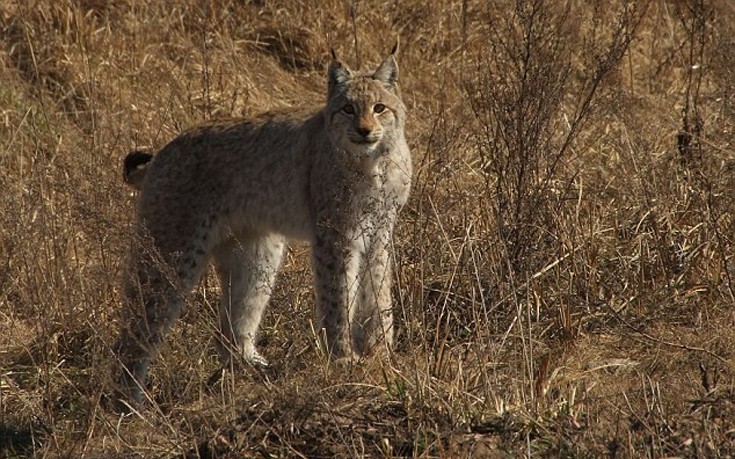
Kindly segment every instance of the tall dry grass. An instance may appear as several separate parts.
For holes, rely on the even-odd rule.
[[[664,457],[727,457],[735,452],[733,360],[735,289],[735,108],[734,7],[726,0],[619,2],[544,1],[312,2],[198,0],[178,2],[75,0],[37,1],[0,3],[0,377],[0,455],[11,457]],[[408,135],[415,163],[414,190],[395,235],[397,350],[388,360],[372,359],[352,370],[332,368],[318,355],[311,324],[313,298],[306,246],[292,246],[263,326],[262,347],[279,372],[268,380],[252,374],[219,374],[213,343],[218,286],[206,278],[155,363],[151,377],[152,402],[125,419],[104,410],[98,402],[113,362],[111,347],[118,327],[119,283],[136,198],[120,181],[121,158],[132,148],[159,148],[182,129],[211,118],[247,115],[275,107],[322,103],[325,96],[325,67],[330,46],[353,66],[377,62],[390,48],[400,36],[402,91],[410,113]]]

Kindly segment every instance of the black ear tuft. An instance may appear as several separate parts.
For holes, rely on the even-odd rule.
[[[397,63],[393,54],[390,54],[380,65],[373,74],[373,78],[381,82],[386,86],[390,88],[394,88],[398,80],[399,72]],[[396,49],[397,45],[393,48]]]
[[[397,36],[396,41],[391,51],[391,55],[396,56],[399,50],[399,39]]]
[[[335,59],[330,64],[328,72],[328,89],[330,97],[337,89],[352,78],[352,71],[342,63]]]

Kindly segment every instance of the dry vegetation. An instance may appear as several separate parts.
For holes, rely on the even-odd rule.
[[[128,0],[4,0],[0,10],[0,457],[79,457],[733,457],[735,449],[735,7],[730,0],[653,0],[646,2],[408,0],[392,2],[191,0],[186,2]],[[330,367],[318,353],[311,324],[313,298],[306,246],[293,245],[265,320],[261,348],[278,367],[277,375],[219,374],[212,337],[218,289],[211,275],[202,285],[153,366],[150,385],[153,401],[124,419],[104,410],[99,401],[113,361],[110,349],[118,328],[119,281],[136,197],[120,181],[121,158],[132,148],[158,148],[183,128],[208,119],[323,101],[329,46],[354,65],[373,63],[388,51],[400,35],[403,94],[411,113],[408,136],[415,162],[415,187],[396,234],[395,304],[399,335],[396,353],[388,360],[373,359],[352,370]]]

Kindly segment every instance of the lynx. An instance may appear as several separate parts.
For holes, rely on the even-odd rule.
[[[316,298],[316,326],[330,359],[351,361],[365,356],[380,345],[391,347],[393,338],[391,302],[391,239],[396,217],[409,196],[412,171],[410,154],[404,133],[406,109],[399,92],[396,48],[373,72],[354,72],[333,55],[328,71],[327,99],[325,107],[313,112],[266,113],[253,119],[209,124],[183,132],[156,154],[131,152],[124,161],[124,179],[140,191],[137,209],[137,231],[125,280],[121,335],[115,348],[120,364],[115,384],[124,399],[139,404],[149,364],[173,322],[180,317],[183,302],[198,283],[210,259],[214,263],[221,287],[220,326],[223,359],[241,358],[255,365],[269,365],[255,347],[255,337],[289,238],[310,241]]]

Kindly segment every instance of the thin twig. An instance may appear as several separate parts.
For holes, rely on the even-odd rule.
[[[727,364],[728,362],[726,359],[707,349],[663,340],[652,335],[642,330],[629,322],[625,319],[609,304],[605,301],[604,305],[610,310],[617,320],[618,320],[626,326],[650,341],[667,346],[691,351],[701,352],[711,356],[723,363]]]

